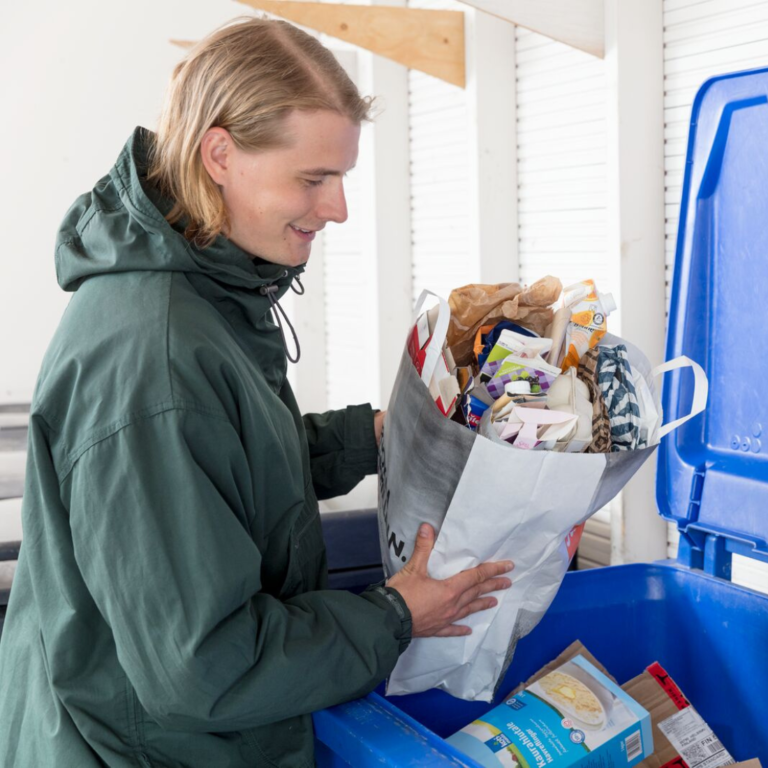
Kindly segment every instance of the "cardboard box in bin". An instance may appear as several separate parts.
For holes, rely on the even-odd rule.
[[[622,686],[626,692],[651,712],[655,749],[652,755],[640,764],[644,768],[715,768],[734,764],[734,760],[711,729],[695,710],[671,677],[657,661],[648,667],[645,671]]]

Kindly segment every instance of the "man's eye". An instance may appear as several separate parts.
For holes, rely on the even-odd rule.
[[[321,184],[322,184],[323,179],[316,180],[308,179],[304,179],[304,182],[309,186],[317,186]]]

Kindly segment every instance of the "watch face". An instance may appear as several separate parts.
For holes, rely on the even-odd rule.
[[[376,585],[376,590],[382,593],[386,598],[395,608],[401,621],[405,621],[406,614],[401,603],[401,598],[395,594],[393,589],[389,587]]]

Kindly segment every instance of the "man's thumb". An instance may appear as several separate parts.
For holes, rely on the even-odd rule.
[[[427,564],[435,542],[435,532],[431,525],[423,523],[419,529],[410,565],[416,570],[426,573]]]

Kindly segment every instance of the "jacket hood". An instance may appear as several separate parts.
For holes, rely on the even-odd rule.
[[[206,275],[225,285],[240,288],[257,288],[266,284],[278,284],[281,295],[305,266],[289,267],[271,263],[247,253],[221,234],[208,248],[202,249],[188,242],[180,229],[175,228],[164,218],[173,205],[147,182],[148,159],[156,135],[141,127],[136,127],[109,174],[101,179],[91,192],[81,195],[68,211],[59,229],[56,246],[56,269],[58,282],[65,291],[76,291],[83,281],[93,276],[130,271],[174,271]]]

